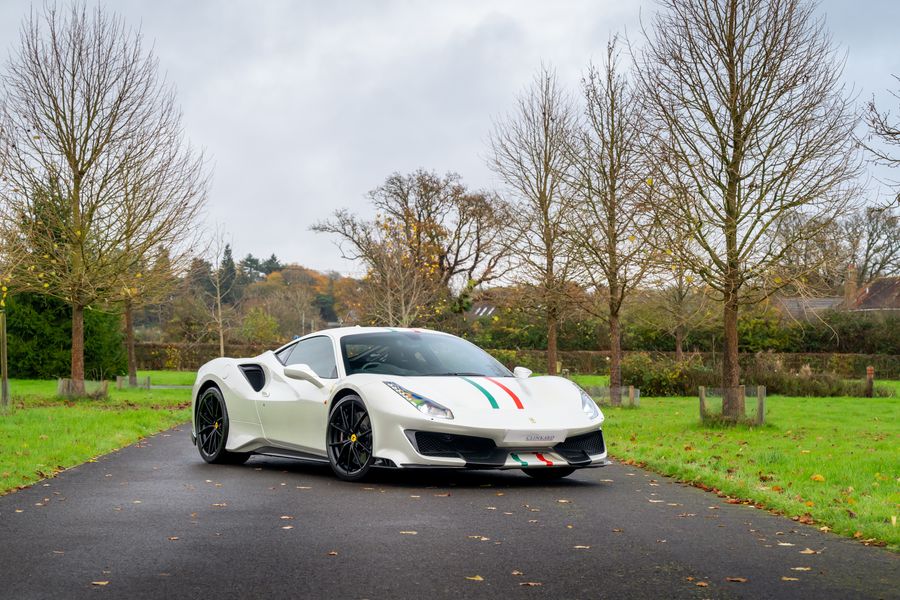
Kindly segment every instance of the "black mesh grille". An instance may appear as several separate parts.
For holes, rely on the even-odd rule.
[[[592,432],[569,438],[562,442],[556,445],[554,449],[563,453],[571,452],[586,453],[590,455],[603,454],[605,447],[602,433],[599,429],[598,431]]]
[[[415,440],[419,453],[428,456],[453,457],[471,454],[484,454],[492,452],[496,447],[493,440],[472,436],[427,432],[415,432]]]

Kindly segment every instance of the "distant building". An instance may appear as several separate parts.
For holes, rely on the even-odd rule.
[[[867,284],[858,291],[855,301],[849,310],[854,311],[884,312],[891,311],[900,311],[900,277],[880,277]]]
[[[777,296],[773,298],[773,304],[786,315],[797,320],[809,320],[829,310],[842,310],[850,312],[875,312],[900,311],[900,277],[880,277],[870,282],[861,288],[857,289],[857,276],[855,267],[850,264],[845,282],[844,295],[814,298],[810,297],[795,297]]]

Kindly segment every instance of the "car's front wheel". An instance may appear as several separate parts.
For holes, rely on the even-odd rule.
[[[248,460],[250,453],[243,453],[229,452],[225,448],[228,437],[229,421],[224,399],[218,387],[212,386],[202,392],[197,403],[196,423],[197,439],[196,443],[201,456],[206,463],[225,464],[242,464]]]
[[[338,478],[347,481],[358,481],[367,475],[374,461],[373,450],[373,436],[371,419],[361,398],[356,395],[348,395],[339,400],[330,413],[327,432],[327,446],[329,462],[333,471]]]
[[[543,467],[539,468],[528,468],[522,469],[524,473],[538,480],[555,480],[563,478],[573,473],[576,469],[568,467]]]

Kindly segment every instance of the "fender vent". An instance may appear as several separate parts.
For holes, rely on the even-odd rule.
[[[239,365],[239,367],[245,377],[255,391],[260,391],[265,385],[266,381],[264,371],[260,365],[252,364],[247,364],[245,365]]]

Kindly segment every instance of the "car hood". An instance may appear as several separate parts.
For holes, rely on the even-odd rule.
[[[415,393],[449,408],[454,414],[454,420],[489,427],[526,428],[568,428],[587,425],[590,421],[581,409],[581,392],[575,384],[564,378],[548,376],[524,379],[512,377],[448,376],[412,377],[384,375],[368,375],[376,381],[366,382],[370,385],[391,381]],[[388,386],[383,386],[386,391],[393,393]]]

